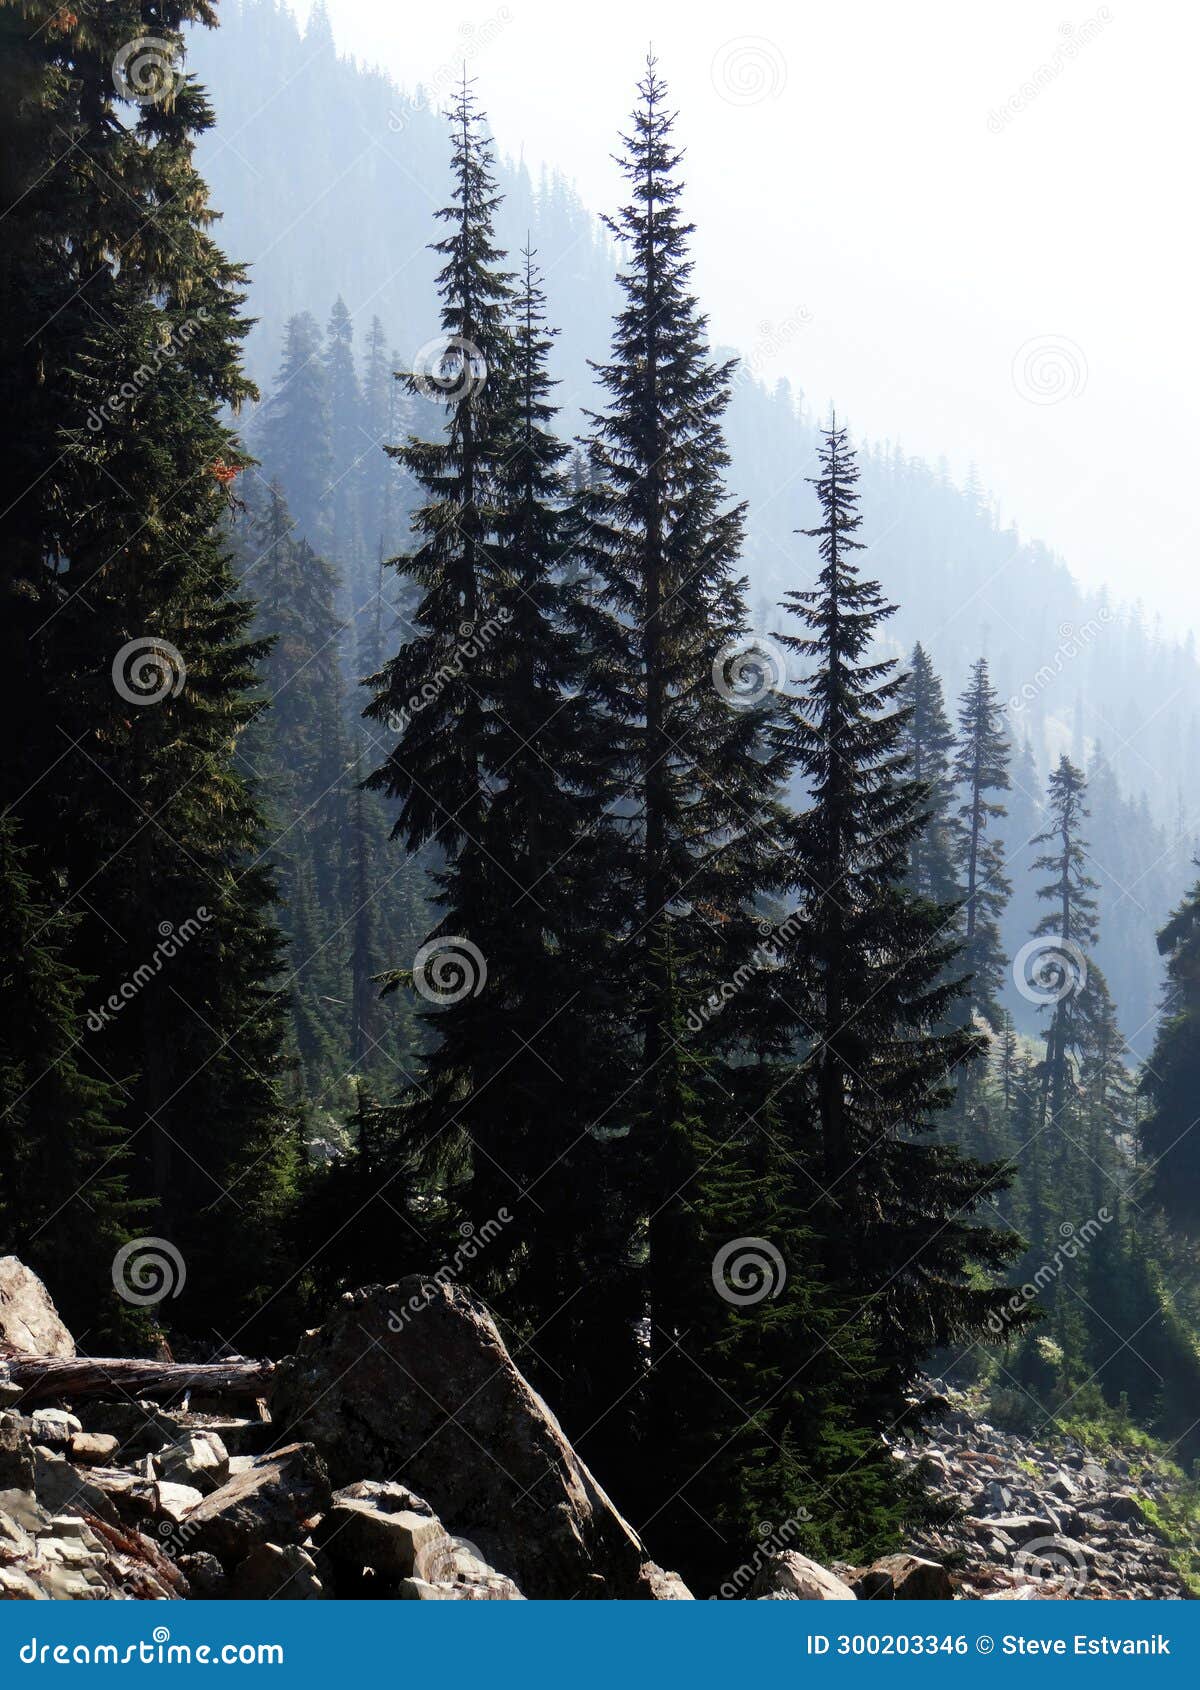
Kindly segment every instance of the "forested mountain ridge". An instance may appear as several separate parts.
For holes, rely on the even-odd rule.
[[[973,660],[985,652],[1017,747],[1028,745],[1033,760],[1014,767],[1009,829],[1015,853],[1036,829],[1044,781],[1063,750],[1093,775],[1091,848],[1103,914],[1099,950],[1132,1048],[1147,1053],[1160,994],[1161,967],[1151,936],[1188,885],[1200,824],[1188,782],[1200,754],[1200,675],[1192,633],[1174,637],[1151,612],[1081,586],[1061,559],[997,519],[980,481],[960,489],[940,467],[908,456],[897,445],[867,443],[861,457],[872,564],[900,607],[884,638],[887,652],[905,657],[921,639],[951,698],[959,694]],[[434,264],[425,240],[447,170],[442,112],[458,66],[428,88],[403,88],[389,75],[339,56],[319,7],[304,32],[278,0],[236,0],[223,8],[221,30],[195,32],[190,59],[213,99],[221,123],[199,146],[229,252],[250,263],[252,329],[247,362],[268,401],[279,372],[284,324],[303,311],[323,323],[337,299],[345,302],[359,359],[376,318],[395,366],[405,368],[437,332],[430,309]],[[761,378],[781,346],[793,349],[821,329],[800,310],[783,323],[764,323],[734,382],[728,420],[731,491],[749,501],[744,552],[755,629],[778,630],[780,598],[799,582],[795,533],[813,514],[805,473],[816,449],[818,420],[803,393]],[[500,159],[498,235],[511,253],[533,239],[558,335],[550,354],[565,437],[574,436],[595,396],[590,362],[604,357],[616,295],[612,242],[567,181]],[[1028,933],[1031,908],[1019,875],[1004,929],[1014,955]],[[363,588],[352,596],[365,601],[380,536],[361,535]],[[268,478],[281,472],[252,419],[247,430]],[[369,424],[356,434],[355,462],[383,454]],[[486,87],[486,40],[468,51],[467,68]],[[1006,1000],[1020,1028],[1034,1030],[1027,1003],[1011,988]]]

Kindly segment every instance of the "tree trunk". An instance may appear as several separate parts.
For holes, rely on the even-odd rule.
[[[80,1357],[70,1358],[36,1356],[18,1353],[0,1356],[0,1375],[25,1391],[17,1406],[57,1398],[100,1397],[118,1395],[129,1398],[168,1398],[192,1391],[203,1394],[255,1398],[265,1395],[271,1388],[276,1365],[269,1361],[231,1361],[208,1364],[162,1363],[146,1360]]]

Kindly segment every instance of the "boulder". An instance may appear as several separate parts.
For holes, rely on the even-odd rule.
[[[34,1461],[26,1422],[14,1413],[0,1414],[0,1490],[33,1490]]]
[[[432,1516],[417,1514],[406,1509],[386,1510],[366,1500],[351,1498],[340,1492],[321,1524],[318,1541],[331,1559],[359,1569],[368,1568],[378,1574],[399,1577],[417,1577],[434,1583],[446,1577],[452,1549],[451,1539],[439,1520]]]
[[[641,1569],[635,1595],[652,1600],[694,1600],[693,1594],[678,1574],[666,1571],[654,1562],[646,1562]]]
[[[76,1351],[74,1340],[59,1316],[51,1297],[40,1279],[13,1255],[0,1258],[0,1345],[28,1354],[66,1358],[75,1357]]]
[[[320,1576],[317,1564],[310,1552],[295,1544],[282,1545],[266,1542],[256,1546],[235,1569],[229,1581],[228,1596],[236,1600],[307,1600],[330,1599],[331,1593]]]
[[[213,1554],[227,1567],[244,1560],[257,1544],[264,1542],[286,1545],[306,1535],[307,1522],[324,1511],[331,1501],[326,1467],[310,1443],[293,1443],[268,1456],[258,1458],[250,1469],[234,1477],[195,1506],[185,1515],[188,1548]]]
[[[86,1512],[115,1523],[118,1517],[112,1501],[103,1489],[63,1457],[36,1447],[33,1452],[34,1468],[33,1489],[39,1503],[54,1514]]]
[[[67,1450],[68,1457],[77,1465],[88,1467],[103,1466],[115,1456],[119,1448],[118,1440],[110,1434],[79,1431],[71,1435]]]
[[[219,1561],[213,1556],[203,1552],[178,1556],[178,1566],[187,1579],[193,1598],[201,1600],[220,1600],[229,1596],[229,1581]]]
[[[527,1597],[568,1599],[597,1593],[618,1599],[636,1595],[646,1555],[640,1541],[568,1442],[552,1412],[517,1370],[489,1314],[462,1286],[428,1284],[414,1277],[389,1287],[372,1287],[344,1295],[322,1328],[304,1335],[294,1359],[282,1369],[274,1403],[277,1422],[294,1437],[309,1439],[324,1453],[336,1484],[353,1482],[363,1473],[402,1474],[453,1528],[469,1531],[489,1564],[511,1576]],[[416,1299],[420,1314],[404,1321],[396,1314]]]
[[[769,1557],[758,1570],[749,1592],[751,1599],[826,1600],[857,1600],[855,1592],[833,1573],[796,1551],[783,1551]]]
[[[182,1434],[177,1441],[164,1446],[154,1457],[155,1470],[164,1479],[179,1484],[192,1486],[206,1494],[218,1490],[230,1478],[230,1458],[222,1439],[214,1432],[206,1430]]]
[[[910,1554],[900,1553],[879,1559],[861,1573],[853,1582],[852,1588],[859,1599],[884,1600],[948,1600],[953,1598],[953,1588],[949,1573],[940,1563]]]
[[[73,1436],[83,1430],[79,1421],[74,1415],[63,1410],[50,1408],[39,1408],[34,1410],[31,1419],[31,1435],[33,1442],[49,1449],[65,1451]]]

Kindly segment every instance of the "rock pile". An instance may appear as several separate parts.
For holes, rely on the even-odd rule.
[[[1140,1504],[1164,1499],[1164,1483],[1149,1468],[1135,1475],[1133,1461],[1121,1454],[1100,1459],[1069,1440],[1056,1444],[996,1428],[983,1419],[968,1396],[934,1380],[929,1388],[947,1401],[945,1418],[919,1444],[899,1443],[893,1453],[909,1464],[922,1460],[935,1491],[961,1509],[959,1521],[927,1538],[921,1552],[960,1568],[953,1579],[960,1596],[988,1599],[1180,1599],[1190,1593]]]

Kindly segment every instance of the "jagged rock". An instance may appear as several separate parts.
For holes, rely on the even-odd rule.
[[[437,1518],[401,1509],[389,1511],[365,1500],[352,1498],[340,1493],[321,1523],[318,1540],[331,1559],[360,1568],[369,1567],[377,1573],[397,1577],[417,1577],[436,1583],[446,1577],[452,1550],[451,1538]]]
[[[71,1358],[76,1354],[75,1342],[59,1316],[51,1297],[40,1279],[14,1256],[0,1257],[0,1344],[31,1355]]]
[[[118,1440],[110,1434],[86,1432],[81,1430],[72,1434],[68,1444],[67,1453],[71,1461],[80,1466],[103,1466],[115,1456],[119,1448]]]
[[[642,1567],[639,1578],[639,1590],[634,1593],[655,1600],[694,1600],[693,1594],[678,1574],[665,1570],[654,1562],[646,1562]]]
[[[1055,1535],[1058,1528],[1057,1521],[1045,1515],[1004,1515],[990,1516],[985,1519],[967,1519],[966,1523],[980,1535],[989,1536],[997,1532],[1003,1532],[1019,1546],[1034,1539]]]
[[[940,1563],[909,1554],[900,1553],[882,1558],[863,1571],[852,1583],[853,1592],[861,1599],[885,1599],[950,1600],[953,1595],[953,1586],[947,1569]]]
[[[65,1458],[38,1447],[33,1451],[34,1463],[33,1488],[38,1502],[52,1513],[73,1513],[81,1510],[115,1523],[118,1518],[114,1506],[106,1492]]]
[[[219,1561],[209,1553],[197,1552],[180,1556],[177,1563],[187,1579],[193,1598],[203,1600],[220,1600],[229,1596],[229,1581]]]
[[[79,1417],[87,1431],[116,1437],[122,1460],[132,1460],[157,1451],[169,1441],[173,1434],[164,1427],[162,1412],[154,1403],[147,1401],[107,1402],[102,1400],[80,1402]]]
[[[297,1544],[279,1545],[268,1542],[257,1545],[231,1574],[228,1593],[232,1600],[306,1600],[329,1599],[331,1594],[322,1580],[313,1556]]]
[[[146,1485],[150,1493],[152,1511],[155,1516],[178,1525],[191,1516],[203,1500],[203,1493],[196,1487],[168,1480],[159,1480]]]
[[[225,1485],[202,1500],[186,1517],[189,1548],[211,1552],[226,1566],[242,1561],[259,1542],[286,1544],[304,1535],[305,1523],[328,1508],[330,1497],[328,1476],[323,1462],[310,1443],[295,1443],[257,1460],[251,1469],[230,1479]]]
[[[796,1551],[783,1551],[769,1557],[758,1570],[749,1592],[753,1599],[829,1600],[856,1600],[855,1592],[833,1573]]]
[[[65,1451],[74,1435],[82,1431],[81,1423],[74,1415],[60,1409],[39,1408],[34,1410],[31,1419],[31,1435],[33,1442],[52,1450]]]
[[[516,1369],[486,1308],[461,1286],[427,1284],[414,1277],[390,1287],[373,1287],[343,1296],[322,1328],[305,1335],[275,1394],[277,1420],[293,1435],[312,1439],[329,1460],[335,1481],[351,1482],[364,1473],[400,1473],[430,1500],[439,1518],[472,1531],[489,1563],[512,1576],[527,1597],[562,1598],[590,1595],[599,1577],[606,1597],[634,1596],[646,1554],[635,1533],[570,1446],[553,1414]],[[420,1314],[403,1322],[395,1313],[420,1298]]]
[[[349,1500],[365,1501],[387,1513],[392,1513],[404,1510],[415,1514],[432,1516],[435,1512],[428,1502],[405,1486],[394,1481],[361,1480],[337,1490],[334,1496],[334,1502]]]
[[[34,1461],[26,1423],[20,1416],[12,1413],[0,1414],[0,1489],[33,1490]]]
[[[217,1490],[230,1478],[230,1458],[222,1439],[214,1432],[208,1430],[182,1434],[177,1442],[167,1444],[154,1457],[155,1468],[162,1478],[178,1484],[191,1485],[205,1494]]]

